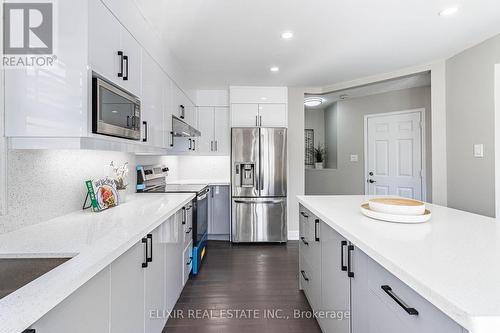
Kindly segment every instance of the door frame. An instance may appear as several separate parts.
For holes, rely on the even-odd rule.
[[[427,187],[426,182],[427,178],[426,173],[426,133],[425,131],[426,127],[425,108],[416,108],[418,109],[413,109],[398,111],[382,113],[365,114],[364,118],[364,183],[365,195],[368,195],[368,183],[366,180],[368,169],[368,119],[373,118],[386,116],[399,115],[413,113],[420,113],[421,117],[421,150],[422,190],[422,201],[426,202],[427,198]]]

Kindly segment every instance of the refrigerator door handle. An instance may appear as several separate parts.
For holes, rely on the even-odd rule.
[[[247,200],[234,200],[235,203],[248,204],[279,204],[283,203],[283,200],[267,200],[263,201],[261,200],[257,201],[251,200],[245,201]]]

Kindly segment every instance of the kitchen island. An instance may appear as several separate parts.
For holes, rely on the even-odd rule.
[[[387,306],[390,311],[399,311],[395,316],[403,321],[412,320],[404,323],[408,331],[425,332],[447,331],[436,326],[441,319],[450,332],[468,331],[472,333],[495,333],[500,331],[500,224],[494,219],[440,206],[427,204],[433,216],[428,223],[410,225],[384,222],[368,218],[361,214],[359,206],[370,198],[365,196],[299,196],[301,219],[301,236],[305,250],[301,252],[305,269],[310,271],[313,278],[306,274],[301,284],[313,307],[332,303],[326,290],[315,291],[307,286],[310,281],[322,279],[323,289],[338,278],[340,286],[346,275],[345,288],[351,288],[351,304],[348,298],[345,304],[350,307],[352,332],[357,332],[358,327],[366,327],[368,319],[362,317],[368,313],[359,303],[374,304],[365,299],[360,302],[356,298],[376,293],[381,306],[372,307],[372,312],[378,308]],[[413,330],[412,325],[422,325],[426,314],[438,319],[433,320],[434,329],[428,330],[421,329]],[[339,244],[333,242],[332,253],[328,253],[326,244],[333,239],[339,239]],[[391,298],[398,292],[405,301],[400,305]],[[325,263],[325,257],[333,253],[338,248],[338,264],[336,254]],[[412,301],[425,309],[410,309]],[[316,264],[314,258],[322,255],[324,260]],[[308,259],[307,252],[317,251]],[[390,280],[393,285],[392,290],[386,285]],[[365,266],[373,267],[370,272]],[[363,288],[369,291],[363,295]],[[395,328],[389,332],[398,332]],[[359,282],[366,277],[366,282]],[[328,331],[323,324],[323,331]]]
[[[160,310],[172,307],[182,289],[183,276],[186,272],[182,250],[189,240],[182,228],[190,225],[183,214],[183,208],[190,204],[195,194],[134,194],[129,197],[126,203],[99,213],[80,211],[15,231],[0,236],[0,259],[43,258],[72,258],[59,266],[10,294],[0,300],[0,333],[18,333],[29,327],[36,328],[38,332],[89,331],[100,332],[117,331],[134,331],[134,325],[145,328],[151,332],[157,331],[145,324],[145,304],[127,304],[128,291],[134,291],[133,299],[153,299],[145,286],[136,285],[141,281],[155,287],[151,294],[159,294],[160,298],[154,305]],[[70,321],[83,316],[79,311],[91,314],[84,326]],[[173,283],[176,290],[171,292],[169,302],[164,299],[168,286],[163,285],[166,280]],[[162,330],[166,318],[152,322]],[[127,308],[125,315],[115,312],[120,310],[120,304]],[[118,329],[123,325],[130,326],[129,330]],[[117,321],[113,324],[110,320],[110,313]],[[128,276],[137,278],[127,282]],[[113,296],[118,305],[113,307]],[[132,313],[137,306],[139,313]],[[84,288],[86,292],[78,292]],[[135,318],[136,322],[129,322]]]

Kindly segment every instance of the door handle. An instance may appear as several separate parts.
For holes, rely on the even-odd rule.
[[[149,250],[150,256],[146,258],[147,263],[148,262],[152,262],[153,260],[153,238],[152,234],[147,234],[147,236],[146,236],[149,241]]]
[[[147,268],[148,266],[148,241],[146,237],[143,237],[141,240],[141,241],[145,246],[145,259],[143,263],[142,264],[142,268]]]
[[[320,241],[318,229],[320,220],[318,219],[316,219],[315,222],[315,230],[314,228],[315,234],[315,241],[318,242]]]
[[[369,179],[368,182],[372,184],[375,183],[376,183],[376,181],[372,179]]]
[[[148,140],[148,126],[147,121],[143,121],[144,128],[145,132],[145,136],[142,141],[145,142],[149,141]]]
[[[419,314],[417,310],[415,308],[409,307],[393,292],[391,287],[387,285],[382,285],[381,288],[384,292],[388,295],[401,307],[410,315],[417,315]]]
[[[348,245],[347,258],[347,267],[348,265],[347,273],[348,277],[352,278],[353,276],[354,278],[354,273],[352,270],[351,253],[354,249],[354,246],[352,245]]]
[[[126,75],[123,76],[123,80],[128,80],[129,72],[129,65],[128,56],[124,55],[126,56],[123,56],[123,59],[126,64],[126,68],[125,66],[126,71]]]
[[[275,200],[257,201],[248,201],[238,200],[234,200],[235,203],[248,204],[278,204],[283,202],[284,201]]]
[[[118,78],[119,77],[123,77],[123,68],[124,70],[123,61],[124,57],[123,55],[123,51],[118,51],[117,53],[120,58],[120,72],[117,73]]]
[[[341,241],[341,271],[347,271],[347,267],[344,263],[344,247],[348,245],[347,241]]]

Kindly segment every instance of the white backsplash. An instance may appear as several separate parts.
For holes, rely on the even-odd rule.
[[[119,164],[128,162],[130,166],[129,185],[128,192],[134,192],[136,180],[135,165],[135,155],[115,152],[76,150],[12,150],[8,152],[7,167],[7,210],[6,215],[0,217],[0,233],[4,233],[37,223],[81,209],[86,193],[84,181],[90,179],[108,175],[109,170],[108,166],[111,160]]]

